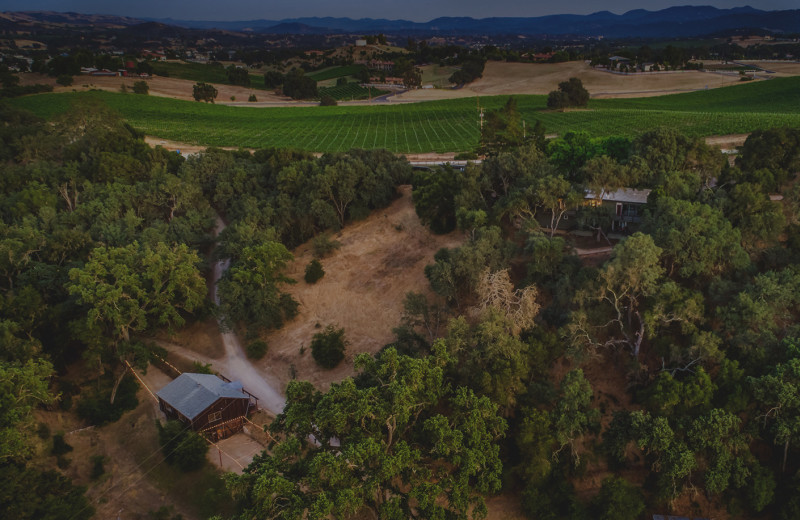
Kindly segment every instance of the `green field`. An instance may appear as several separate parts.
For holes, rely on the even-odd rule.
[[[365,68],[363,65],[351,65],[349,66],[343,66],[324,69],[314,72],[305,74],[318,82],[341,77],[353,76]]]
[[[328,95],[337,100],[359,100],[377,97],[387,93],[390,91],[381,90],[374,88],[370,89],[362,86],[356,83],[351,83],[342,86],[324,87],[318,88],[319,96]]]
[[[73,102],[83,98],[100,99],[118,111],[136,128],[150,135],[183,142],[212,146],[273,147],[292,147],[321,152],[346,150],[350,148],[384,148],[401,153],[470,151],[477,145],[479,136],[476,98],[468,98],[399,105],[386,103],[362,106],[261,108],[214,105],[146,96],[105,92],[42,94],[9,100],[13,105],[28,109],[44,117],[50,117],[68,109]],[[750,132],[757,129],[779,126],[800,126],[800,77],[742,84],[718,89],[651,98],[591,100],[588,109],[563,112],[546,111],[546,96],[516,96],[521,114],[530,127],[537,120],[543,121],[547,132],[560,134],[572,130],[584,130],[595,136],[623,135],[632,136],[659,126],[670,126],[690,136],[702,136]],[[500,108],[506,101],[508,96],[480,97],[480,105],[486,109]]]

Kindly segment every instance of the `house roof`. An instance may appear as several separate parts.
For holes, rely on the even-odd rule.
[[[248,399],[247,395],[243,393],[241,383],[237,382],[226,383],[215,375],[189,373],[185,373],[157,392],[157,396],[188,418],[192,420],[220,398],[241,398]]]
[[[602,201],[628,203],[645,204],[651,191],[650,189],[639,190],[627,188],[623,188],[615,191],[603,193]],[[595,199],[598,197],[591,191],[587,190],[585,197],[587,199]]]

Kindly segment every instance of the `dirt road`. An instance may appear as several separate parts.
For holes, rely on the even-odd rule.
[[[280,390],[277,381],[268,380],[266,375],[256,369],[247,358],[240,340],[233,331],[222,332],[222,338],[225,349],[225,361],[228,377],[241,382],[244,388],[259,399],[259,407],[275,415],[282,412],[286,402]],[[219,305],[219,300],[216,289],[216,284],[229,265],[229,261],[217,261],[214,267],[211,295],[214,302]],[[218,217],[214,235],[218,235],[225,227],[224,222]],[[220,329],[225,330],[221,322]]]

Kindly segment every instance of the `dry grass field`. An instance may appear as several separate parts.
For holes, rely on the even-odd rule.
[[[594,69],[584,62],[571,62],[555,64],[532,64],[489,61],[482,78],[460,89],[432,88],[413,90],[392,98],[392,102],[411,102],[481,96],[520,94],[546,94],[556,88],[559,82],[575,77],[580,78],[593,98],[646,97],[726,86],[739,83],[739,77],[693,71],[676,73],[627,76],[613,74]],[[47,83],[55,86],[55,92],[66,92],[92,90],[118,91],[123,83],[131,90],[135,78],[75,76],[73,87],[57,87],[54,79],[38,74],[20,74],[21,84]],[[251,94],[255,94],[258,100],[257,106],[276,105],[303,105],[309,102],[297,102],[274,92],[221,84],[215,84],[219,92],[216,103],[223,104],[231,103],[233,97],[236,103],[246,103]],[[151,95],[191,101],[194,81],[156,76],[147,80]],[[431,65],[423,68],[423,84],[445,85],[454,68]],[[800,75],[800,63],[751,62],[754,64],[776,72],[775,77]]]
[[[69,87],[55,87],[54,92],[63,92],[82,91],[96,89],[118,92],[122,84],[126,85],[129,91],[132,92],[133,83],[140,80],[136,78],[109,77],[75,76],[73,85]],[[150,87],[149,94],[154,96],[185,100],[192,100],[193,86],[196,82],[182,79],[154,76],[146,81]],[[246,102],[251,94],[255,94],[259,102],[290,102],[289,98],[278,96],[271,91],[257,90],[233,85],[215,84],[218,91],[217,102],[223,103],[230,102],[233,96],[237,102]]]
[[[293,321],[266,336],[269,347],[266,357],[256,364],[262,371],[280,380],[282,385],[288,384],[292,365],[298,379],[310,381],[320,389],[327,389],[331,383],[353,374],[352,357],[361,352],[374,353],[393,339],[391,329],[399,325],[405,294],[410,291],[431,294],[423,267],[432,262],[434,253],[443,247],[456,247],[461,241],[461,234],[434,235],[420,223],[412,204],[410,186],[402,186],[400,198],[387,208],[375,212],[366,220],[348,225],[341,233],[333,237],[341,243],[341,248],[321,261],[327,274],[314,285],[303,282],[304,269],[312,258],[308,245],[298,248],[286,274],[299,282],[285,288],[300,304],[300,313]],[[318,367],[311,356],[310,345],[313,335],[329,324],[344,328],[346,338],[349,342],[345,360],[334,370],[325,370]]]
[[[488,61],[482,78],[460,89],[426,89],[411,91],[398,96],[398,100],[417,101],[479,96],[519,94],[546,94],[557,88],[558,83],[573,77],[579,77],[594,98],[628,97],[645,97],[710,88],[714,88],[739,83],[739,78],[693,71],[682,72],[674,74],[654,74],[630,76],[618,75],[594,69],[584,62],[572,62],[553,64],[532,64],[496,62]]]

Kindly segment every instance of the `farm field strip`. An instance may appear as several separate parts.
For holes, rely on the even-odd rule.
[[[456,152],[471,150],[478,144],[479,128],[476,99],[468,98],[400,105],[385,103],[358,106],[318,107],[232,107],[110,92],[87,92],[83,93],[43,94],[8,100],[10,104],[31,110],[41,117],[50,118],[68,109],[73,102],[80,100],[101,101],[120,112],[135,129],[162,138],[207,146],[290,147],[319,152],[343,151],[355,147],[383,147],[399,153]],[[516,96],[520,114],[531,129],[537,120],[543,123],[548,133],[562,134],[571,130],[584,130],[595,136],[621,135],[632,136],[659,126],[672,126],[691,136],[742,133],[774,126],[800,126],[800,78],[787,78],[704,91],[651,98],[591,100],[588,109],[559,112],[545,110],[546,96]],[[487,110],[501,108],[508,96],[480,97],[480,105]]]
[[[306,74],[308,76],[317,81],[321,81],[354,75],[361,71],[365,67],[362,65],[349,65],[347,66],[341,66],[324,69]]]

